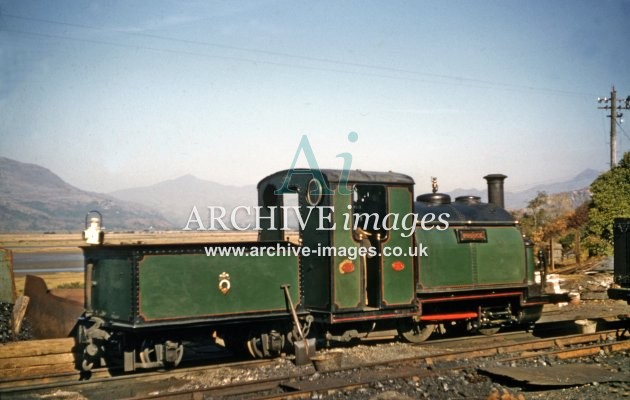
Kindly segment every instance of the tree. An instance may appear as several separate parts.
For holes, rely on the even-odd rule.
[[[533,229],[535,232],[540,225],[544,224],[546,214],[544,206],[546,205],[548,200],[548,194],[544,191],[539,191],[536,197],[528,202],[527,208],[531,210],[534,224]]]
[[[567,223],[567,228],[573,231],[573,233],[566,236],[567,241],[566,245],[569,246],[569,241],[574,241],[574,251],[577,263],[581,264],[581,245],[582,237],[585,233],[584,227],[587,226],[590,201],[588,201],[583,203],[577,208],[574,211],[568,218]],[[564,242],[562,246],[565,246]]]
[[[567,227],[571,229],[581,229],[587,224],[588,220],[588,215],[590,202],[587,201],[583,203],[575,209],[573,213],[568,217]]]
[[[521,230],[523,234],[529,238],[538,246],[542,245],[544,234],[543,227],[549,217],[546,210],[548,203],[549,197],[546,192],[540,190],[535,198],[529,201],[526,208],[521,211],[513,212],[514,218],[520,222]]]
[[[613,233],[613,219],[620,217],[630,217],[630,152],[626,152],[617,166],[599,176],[591,185],[592,200],[588,214],[589,220],[587,228],[590,235],[586,244],[591,254],[608,254],[612,253]]]

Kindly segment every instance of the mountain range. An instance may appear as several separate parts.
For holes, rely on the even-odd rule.
[[[73,230],[83,229],[86,213],[91,210],[97,210],[103,213],[103,225],[110,230],[147,229],[168,229],[172,224],[157,212],[113,197],[105,194],[83,191],[65,182],[59,177],[47,169],[37,165],[19,162],[0,156],[0,232]]]
[[[185,175],[178,178],[161,182],[150,186],[133,188],[111,192],[111,196],[127,201],[145,205],[158,211],[171,222],[173,229],[181,229],[185,227],[191,215],[192,207],[196,207],[201,218],[205,221],[208,213],[208,206],[224,207],[226,211],[225,222],[229,221],[230,212],[237,206],[253,206],[257,204],[257,191],[255,185],[240,186],[231,186],[200,179],[190,175]],[[239,226],[245,226],[248,222],[239,219]],[[196,229],[197,225],[192,228]]]
[[[256,185],[238,186],[223,185],[188,175],[148,186],[121,190],[106,194],[84,191],[65,182],[51,171],[38,165],[19,162],[0,156],[0,232],[74,230],[83,229],[84,214],[93,209],[103,212],[104,226],[109,230],[146,230],[181,229],[186,226],[193,206],[197,207],[201,219],[207,218],[207,206],[222,206],[229,213],[236,206],[253,206],[257,204]],[[577,206],[589,198],[588,187],[599,174],[596,170],[587,169],[569,181],[539,185],[523,191],[505,193],[506,208],[513,209],[524,208],[539,192],[544,191],[549,194],[567,192],[567,198]],[[457,189],[448,193],[454,198],[461,195],[475,195],[487,200],[487,191],[475,189]],[[247,223],[241,217],[238,221],[241,226]]]
[[[570,180],[558,182],[537,185],[526,190],[513,192],[505,190],[505,207],[511,210],[518,210],[526,207],[528,202],[536,197],[539,192],[546,192],[547,194],[566,193],[575,207],[590,199],[589,186],[601,173],[592,169],[586,169]],[[487,201],[487,190],[471,189],[464,189],[458,188],[449,193],[453,199],[459,196],[467,195],[480,196],[483,202]],[[509,181],[506,179],[506,187],[509,187]]]

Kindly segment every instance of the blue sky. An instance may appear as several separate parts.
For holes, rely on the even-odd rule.
[[[609,121],[605,111],[597,109],[596,97],[609,95],[613,83],[620,97],[630,96],[630,1],[216,1],[106,1],[0,1],[0,155],[45,166],[70,183],[84,189],[103,192],[155,183],[187,174],[225,184],[250,185],[272,172],[289,168],[302,135],[307,135],[320,167],[342,168],[340,153],[351,152],[353,168],[403,172],[415,177],[419,192],[430,189],[430,176],[438,176],[441,190],[485,186],[482,176],[490,172],[507,174],[506,188],[513,191],[572,177],[587,168],[606,170],[609,162]],[[618,130],[619,156],[630,149],[630,129],[623,122]],[[359,140],[351,144],[347,134],[357,131]],[[301,155],[299,165],[308,166]]]

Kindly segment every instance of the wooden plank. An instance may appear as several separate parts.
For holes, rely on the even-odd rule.
[[[41,365],[45,365],[50,366],[52,372],[54,371],[54,367],[58,364],[74,362],[74,355],[70,352],[65,354],[54,354],[32,357],[21,357],[7,358],[0,360],[0,371],[5,369],[20,368]]]
[[[33,385],[32,381],[25,381],[25,378],[37,377],[41,377],[42,383],[46,383],[52,379],[46,375],[65,373],[75,373],[79,376],[79,371],[76,370],[74,363],[65,363],[53,366],[47,365],[19,368],[13,368],[0,370],[0,388]],[[26,382],[22,385],[19,385],[21,381]],[[68,380],[66,376],[61,380]]]
[[[557,339],[555,341],[557,346],[562,348],[571,345],[578,344],[582,344],[586,343],[595,342],[602,340],[602,335],[598,333],[592,333],[594,334],[583,335],[572,337]],[[603,339],[604,341],[606,337],[604,335]]]
[[[68,353],[71,352],[74,345],[74,338],[63,338],[60,339],[32,340],[28,341],[12,342],[0,345],[0,359],[19,357],[38,356],[52,354]]]
[[[601,349],[598,347],[588,347],[590,348],[585,348],[567,351],[559,352],[555,354],[558,359],[565,359],[576,358],[595,355],[599,354]]]
[[[611,344],[609,347],[610,351],[614,352],[626,350],[630,350],[630,340],[626,341],[623,341],[616,343]]]
[[[16,336],[20,333],[21,328],[23,319],[25,315],[30,298],[27,296],[22,295],[17,298],[13,308],[12,317],[13,335]]]

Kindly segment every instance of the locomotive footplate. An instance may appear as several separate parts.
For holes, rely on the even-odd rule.
[[[413,308],[404,309],[386,310],[386,313],[382,310],[368,311],[362,310],[354,312],[330,313],[323,312],[321,313],[313,312],[316,321],[329,324],[342,323],[369,320],[382,320],[408,317],[412,317],[418,315],[419,311]]]
[[[562,293],[548,293],[538,296],[533,297],[531,296],[524,302],[522,304],[523,307],[533,306],[538,305],[551,304],[566,303],[570,301],[569,292]]]

